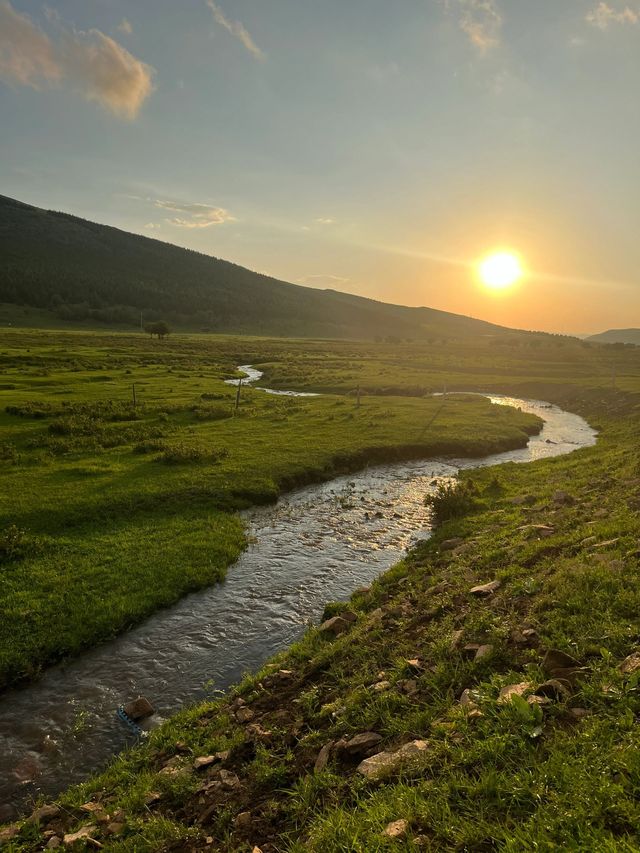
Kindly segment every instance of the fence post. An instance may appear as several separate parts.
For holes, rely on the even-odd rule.
[[[238,382],[236,396],[235,401],[235,405],[234,414],[237,414],[239,406],[241,390],[242,386],[242,377]]]
[[[360,385],[358,385],[357,388],[357,398],[356,407],[359,408],[360,408],[360,400],[361,396],[360,391]]]
[[[133,383],[132,386],[132,394],[133,406],[135,409],[137,404],[135,383]]]

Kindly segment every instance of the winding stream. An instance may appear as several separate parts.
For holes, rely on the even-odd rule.
[[[422,500],[444,478],[450,478],[460,470],[510,461],[523,462],[564,454],[595,443],[597,435],[582,418],[541,402],[491,396],[492,401],[538,414],[546,421],[541,434],[532,438],[526,448],[477,459],[435,459],[382,465],[289,493],[273,505],[244,512],[251,544],[228,572],[226,581],[184,598],[174,606],[158,612],[136,628],[70,662],[50,668],[34,684],[5,692],[0,698],[0,806],[17,805],[40,793],[51,796],[102,768],[113,755],[136,739],[114,714],[119,704],[142,693],[159,709],[152,724],[228,686],[300,637],[308,624],[318,620],[327,601],[348,598],[353,589],[367,584],[397,561],[415,540],[429,535],[429,517]],[[260,371],[253,370],[247,381],[259,381]]]

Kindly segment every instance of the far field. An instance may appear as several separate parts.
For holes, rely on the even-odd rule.
[[[382,345],[177,335],[161,342],[140,334],[8,330],[0,338],[0,412],[2,475],[0,512],[0,686],[34,675],[40,667],[114,635],[188,592],[220,580],[245,545],[238,508],[275,500],[281,490],[386,459],[450,454],[476,456],[526,444],[527,434],[539,428],[537,419],[511,409],[493,406],[484,398],[448,396],[445,401],[424,394],[455,383],[457,366],[440,346]],[[270,378],[286,387],[336,392],[312,398],[275,397],[244,387],[238,411],[234,411],[235,389],[224,384],[240,363],[264,364]],[[359,383],[364,391],[359,408],[354,390]],[[478,363],[478,353],[469,349],[468,358]]]

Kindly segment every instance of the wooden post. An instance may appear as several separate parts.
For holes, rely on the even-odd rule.
[[[235,403],[235,408],[234,413],[235,415],[238,411],[240,399],[242,383],[242,379],[239,379],[238,383],[237,388]]]
[[[360,385],[358,385],[357,388],[357,398],[356,407],[359,408],[360,408],[360,400],[361,396],[360,391]]]
[[[133,383],[132,386],[132,393],[133,407],[135,408],[137,403],[136,396],[136,392],[135,383]]]

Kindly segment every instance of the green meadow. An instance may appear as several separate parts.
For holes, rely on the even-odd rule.
[[[349,611],[346,629],[336,637],[317,628],[220,699],[183,712],[155,731],[145,743],[119,757],[106,772],[60,797],[58,817],[16,825],[9,830],[11,851],[42,850],[48,839],[89,826],[86,846],[118,851],[317,851],[639,851],[640,695],[640,464],[636,445],[640,427],[640,360],[636,350],[550,343],[546,351],[505,349],[488,375],[477,373],[493,351],[490,341],[466,345],[335,344],[247,340],[243,359],[232,340],[184,338],[162,351],[141,340],[104,339],[105,382],[90,382],[92,343],[78,336],[79,373],[44,352],[58,336],[34,336],[33,360],[51,358],[49,378],[97,405],[110,381],[125,394],[133,370],[149,376],[146,427],[176,425],[176,432],[142,441],[180,442],[219,457],[185,469],[133,451],[134,443],[97,450],[90,460],[80,448],[51,451],[49,426],[60,414],[38,420],[3,414],[20,462],[4,471],[25,489],[10,505],[45,550],[5,565],[5,573],[33,571],[24,596],[33,598],[34,578],[55,571],[48,555],[73,538],[79,551],[98,527],[112,544],[137,530],[138,548],[154,548],[140,530],[172,517],[179,535],[183,512],[217,512],[235,524],[231,506],[274,496],[280,488],[377,457],[418,453],[417,437],[429,421],[423,452],[455,440],[468,452],[480,452],[477,442],[508,443],[535,425],[514,411],[504,415],[473,397],[451,397],[445,402],[418,396],[418,390],[490,388],[549,400],[582,415],[601,433],[597,445],[557,459],[473,471],[434,507],[441,523],[432,537],[348,603],[327,603],[326,618]],[[220,380],[240,362],[264,364],[269,382],[287,383],[296,371],[297,387],[349,389],[358,374],[368,391],[358,412],[350,394],[284,401],[248,391],[238,418],[200,422],[191,408],[199,392],[221,394],[215,405],[231,406],[233,391]],[[4,344],[13,365],[4,374],[28,402],[53,403],[56,383],[35,394],[29,383],[39,378]],[[113,472],[100,497],[73,468],[126,464],[136,499]],[[367,755],[352,738],[364,734],[392,758],[376,778],[357,769]],[[57,504],[49,483],[87,514],[70,513],[62,531],[49,522]],[[200,378],[174,365],[211,346],[211,363]],[[237,448],[260,438],[271,435],[269,455],[248,449],[240,462]],[[122,570],[124,553],[109,562],[102,553],[102,577],[113,579]],[[156,377],[166,356],[186,385]],[[228,551],[242,547],[241,527],[227,532]],[[400,763],[397,750],[417,741],[414,754]],[[172,386],[178,408],[170,411],[163,398]],[[205,538],[194,541],[190,561],[196,562]],[[131,423],[118,420],[100,429],[131,429]],[[494,585],[484,596],[470,591],[489,582]],[[220,353],[224,346],[234,351],[228,362]]]
[[[526,443],[526,433],[537,429],[536,419],[473,397],[439,399],[392,396],[363,396],[358,407],[356,396],[278,397],[244,387],[236,412],[235,389],[223,381],[236,375],[236,364],[268,357],[283,343],[253,339],[176,337],[157,342],[141,336],[5,331],[0,342],[0,408],[2,479],[0,552],[3,582],[0,591],[0,685],[27,678],[51,661],[74,654],[125,629],[189,592],[220,580],[244,547],[244,531],[237,509],[274,500],[282,490],[386,459],[444,454],[478,455]],[[331,355],[331,344],[314,344],[317,354]],[[303,351],[302,343],[292,343],[295,352]]]

